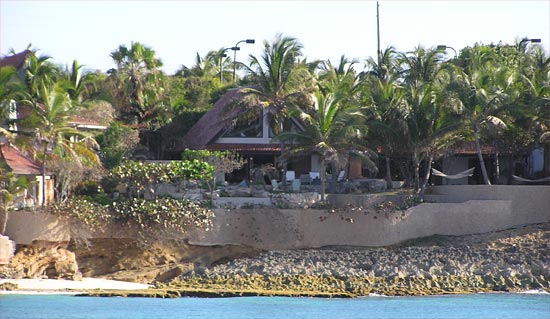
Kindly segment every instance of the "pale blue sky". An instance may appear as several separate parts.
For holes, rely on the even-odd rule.
[[[203,56],[210,50],[234,46],[238,40],[256,38],[256,44],[242,44],[236,60],[248,61],[248,54],[260,54],[263,40],[271,40],[277,32],[298,38],[304,46],[304,52],[308,59],[329,59],[336,62],[342,54],[361,61],[376,54],[376,0],[338,1],[334,0],[278,1],[251,0],[243,1],[192,1],[182,0],[160,1],[98,1],[0,0],[0,53],[5,54],[12,48],[18,52],[24,50],[30,42],[40,53],[49,55],[59,64],[70,64],[74,58],[91,69],[106,70],[115,66],[108,55],[121,44],[130,45],[131,41],[137,41],[152,47],[163,62],[165,72],[172,73],[183,64],[192,66],[196,52]],[[550,0],[526,1],[470,1],[448,0],[414,1],[380,0],[380,27],[382,48],[392,45],[401,51],[409,51],[419,44],[427,47],[445,44],[453,47],[457,50],[475,43],[513,43],[517,39],[525,37],[540,38],[547,53],[550,43]]]

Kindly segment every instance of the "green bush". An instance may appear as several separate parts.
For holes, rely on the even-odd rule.
[[[47,212],[57,215],[76,219],[88,226],[99,229],[107,222],[112,222],[122,224],[137,225],[140,230],[146,232],[164,231],[171,230],[184,233],[187,229],[195,227],[207,227],[211,225],[211,220],[213,216],[213,212],[199,203],[186,200],[180,200],[169,198],[165,198],[149,201],[134,198],[130,199],[121,199],[105,205],[82,197],[74,197],[69,200],[60,204],[54,204],[47,207]]]

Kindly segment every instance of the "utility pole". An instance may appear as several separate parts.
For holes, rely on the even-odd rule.
[[[380,31],[379,12],[379,5],[378,1],[376,2],[377,8],[377,49],[378,63],[380,64],[381,57],[380,38]]]

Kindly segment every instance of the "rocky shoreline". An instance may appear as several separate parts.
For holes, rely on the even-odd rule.
[[[253,257],[241,258],[209,267],[199,266],[166,284],[158,284],[158,288],[178,291],[203,290],[226,292],[261,292],[266,295],[272,292],[289,292],[314,295],[365,296],[373,293],[393,296],[404,295],[421,295],[502,291],[514,292],[534,289],[550,291],[550,224],[539,224],[516,229],[486,234],[454,237],[440,236],[411,241],[398,246],[383,248],[370,248],[339,247],[311,250],[267,251]]]
[[[447,294],[485,292],[515,292],[533,290],[550,292],[550,222],[485,234],[462,236],[436,236],[408,241],[400,245],[382,248],[348,247],[327,247],[320,249],[273,251],[259,251],[239,246],[200,247],[181,242],[168,242],[145,246],[137,245],[131,240],[95,240],[91,247],[66,251],[56,246],[23,248],[13,261],[19,261],[0,278],[73,278],[68,275],[81,271],[84,276],[147,283],[155,288],[144,290],[104,290],[86,291],[83,295],[105,296],[166,297],[194,296],[207,297],[262,296],[355,297],[376,294],[392,296]],[[55,256],[74,257],[51,260],[46,266],[44,256]],[[68,271],[51,277],[50,273],[59,267]],[[66,261],[73,259],[72,267],[62,267]]]

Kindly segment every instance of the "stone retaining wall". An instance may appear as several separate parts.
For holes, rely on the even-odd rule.
[[[327,246],[385,246],[395,244],[406,240],[438,234],[443,235],[463,235],[496,231],[527,224],[550,222],[550,186],[459,186],[436,186],[428,199],[435,202],[424,203],[405,211],[379,212],[360,210],[331,213],[323,210],[309,209],[281,209],[269,208],[247,209],[216,209],[214,221],[210,231],[194,230],[183,236],[192,244],[209,246],[231,244],[244,245],[264,249],[280,249],[313,248]],[[21,212],[10,213],[6,235],[19,244],[29,244],[34,240],[65,241],[69,239],[70,233],[67,225],[60,222],[53,216]],[[344,201],[352,203],[369,203],[380,195],[343,195]],[[118,238],[127,237],[130,233],[112,230],[106,233],[93,235],[96,237],[111,237]]]

